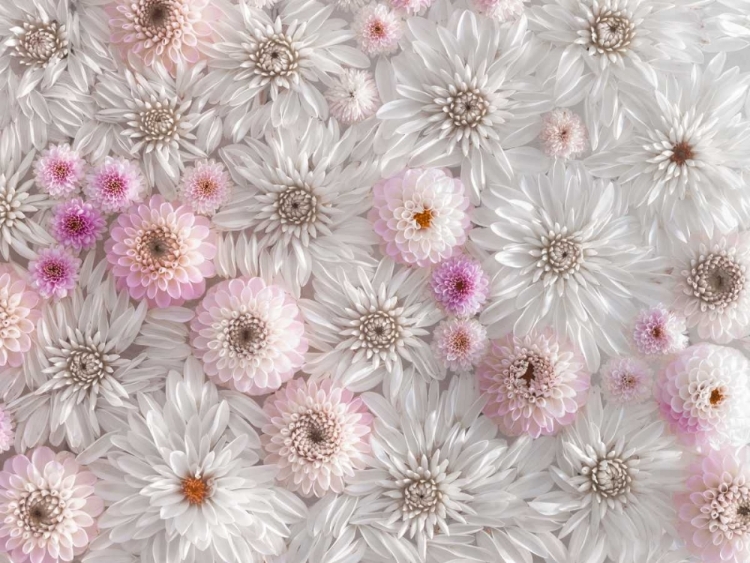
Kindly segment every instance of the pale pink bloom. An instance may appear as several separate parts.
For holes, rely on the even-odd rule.
[[[517,19],[524,11],[524,3],[528,0],[472,0],[472,3],[477,11],[482,14],[496,19],[502,22]]]
[[[360,47],[368,56],[393,54],[398,48],[398,43],[403,34],[403,23],[399,15],[384,4],[370,4],[360,9],[355,18],[352,27]]]
[[[451,177],[444,169],[432,168],[406,170],[388,179],[377,183],[373,188],[374,199],[373,207],[367,217],[382,240],[383,252],[399,262],[423,267],[438,263],[450,257],[465,243],[470,225],[470,203],[460,179]]]
[[[685,349],[688,344],[688,338],[685,318],[661,305],[640,311],[636,320],[633,332],[633,342],[639,353],[646,355],[670,355]]]
[[[543,116],[543,126],[540,135],[545,153],[551,157],[558,157],[566,159],[581,155],[588,148],[588,133],[585,125],[578,115],[567,109],[556,109]]]
[[[181,201],[188,205],[197,214],[211,216],[223,205],[228,201],[232,184],[224,165],[213,160],[203,160],[186,169],[183,175],[178,190]]]
[[[33,450],[27,455],[17,455],[5,461],[0,477],[0,550],[8,554],[14,563],[69,563],[87,550],[89,544],[98,533],[97,518],[103,511],[103,500],[94,494],[94,488],[97,482],[95,475],[77,463],[73,454],[64,451],[57,453],[46,447],[40,447]]]
[[[390,0],[390,4],[394,9],[401,10],[409,14],[414,15],[420,13],[423,9],[428,8],[433,4],[433,0]]]
[[[36,258],[29,262],[29,273],[33,286],[42,298],[48,299],[53,297],[59,299],[66,297],[77,285],[81,260],[62,248],[41,249]]]
[[[503,433],[509,436],[529,435],[534,438],[554,434],[562,427],[572,423],[581,407],[586,403],[590,384],[590,374],[581,353],[568,343],[559,341],[550,329],[520,337],[510,334],[499,340],[492,341],[490,350],[477,370],[481,391],[489,397],[483,412],[495,421]]]
[[[55,198],[67,198],[77,191],[85,175],[85,162],[76,151],[72,150],[68,144],[52,145],[39,156],[34,164],[35,180],[38,187],[43,191]]]
[[[333,383],[328,379],[318,382],[295,379],[265,400],[264,410],[270,420],[263,428],[262,443],[267,453],[264,463],[278,466],[277,480],[293,491],[297,491],[303,495],[321,497],[329,491],[339,494],[343,492],[348,478],[354,477],[355,471],[367,468],[366,456],[370,453],[369,438],[372,417],[360,398],[356,397],[348,390]]]
[[[348,125],[362,121],[374,115],[381,104],[376,84],[372,75],[369,71],[354,69],[346,69],[335,80],[334,84],[326,91],[325,96],[328,102],[331,115],[342,123]]]
[[[616,358],[610,360],[602,369],[600,374],[604,396],[608,401],[616,404],[631,403],[640,403],[652,396],[653,380],[653,373],[646,363],[635,358]]]
[[[212,288],[198,307],[196,315],[192,322],[192,345],[195,355],[203,361],[205,372],[214,382],[251,395],[262,395],[278,389],[285,382],[291,379],[296,371],[302,367],[308,346],[300,311],[293,297],[279,286],[266,284],[261,278],[246,278],[225,281]]]
[[[733,449],[709,450],[690,465],[685,491],[675,494],[676,507],[679,515],[678,530],[689,550],[699,557],[702,563],[747,563],[750,559],[750,451],[747,446],[737,450]]]
[[[476,320],[472,319],[454,319],[443,320],[435,329],[433,335],[432,348],[435,355],[443,366],[453,371],[466,371],[477,365],[484,355],[488,342],[485,327]]]
[[[23,363],[25,353],[30,350],[32,343],[32,337],[36,327],[36,323],[40,316],[36,307],[39,302],[39,295],[28,288],[25,282],[17,276],[13,270],[7,265],[0,265],[0,367],[6,366],[17,367]]]
[[[87,197],[105,213],[113,213],[125,211],[131,204],[141,201],[146,190],[146,184],[139,167],[135,163],[119,157],[106,157],[103,163],[91,171],[87,176],[84,191]]]
[[[0,453],[8,451],[13,446],[15,435],[13,418],[5,407],[1,405],[0,410]]]
[[[166,202],[159,196],[154,196],[147,202],[133,207],[127,212],[120,215],[111,230],[110,237],[105,244],[107,258],[120,290],[125,288],[134,300],[147,299],[150,306],[164,307],[178,305],[201,296],[206,290],[206,279],[216,275],[212,260],[216,253],[215,238],[207,218],[195,215],[185,206],[179,206]]]
[[[478,260],[464,255],[456,255],[442,262],[433,270],[430,283],[433,296],[440,306],[449,314],[461,317],[473,316],[479,312],[487,299],[489,288],[489,279]]]

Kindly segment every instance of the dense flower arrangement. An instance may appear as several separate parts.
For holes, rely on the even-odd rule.
[[[747,563],[750,559],[750,46],[750,0],[1,0],[0,16],[0,563]]]

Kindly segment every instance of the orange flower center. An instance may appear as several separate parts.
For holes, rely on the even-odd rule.
[[[683,141],[673,146],[673,154],[670,160],[675,163],[679,165],[684,165],[686,162],[694,157],[694,154],[691,146],[687,142]]]
[[[413,215],[414,220],[416,221],[420,229],[425,229],[430,227],[432,222],[433,216],[432,210],[428,209],[424,209],[424,210],[420,212]]]
[[[719,388],[717,388],[712,390],[709,401],[712,406],[717,406],[723,401],[725,396]]]
[[[191,505],[201,505],[205,501],[209,494],[209,485],[205,479],[196,477],[188,477],[182,480],[182,493]]]

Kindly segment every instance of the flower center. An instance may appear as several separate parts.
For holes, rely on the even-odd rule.
[[[317,198],[309,187],[302,187],[295,186],[287,188],[285,191],[279,193],[275,206],[281,219],[282,224],[290,224],[295,225],[310,224],[315,222],[317,217]]]
[[[151,228],[143,233],[136,240],[136,254],[142,266],[148,270],[153,271],[157,271],[163,268],[171,269],[179,259],[182,254],[179,236],[166,227],[160,226],[156,226]]]
[[[62,183],[67,181],[71,174],[71,166],[69,162],[61,161],[56,161],[52,167],[52,173],[54,177],[57,182]]]
[[[651,331],[652,338],[659,339],[663,338],[664,334],[663,328],[660,326],[655,326]]]
[[[672,149],[673,153],[670,158],[671,162],[675,163],[680,166],[685,165],[687,161],[693,159],[694,153],[691,146],[687,142],[683,141],[674,145]]]
[[[103,352],[93,347],[81,347],[71,351],[68,357],[67,364],[67,370],[72,383],[83,389],[87,389],[101,380],[108,372],[112,372],[112,368],[108,367]]]
[[[721,310],[737,300],[744,288],[745,280],[744,272],[745,268],[737,263],[724,253],[718,254],[711,254],[702,257],[697,261],[693,260],[693,266],[687,277],[687,284],[691,287],[693,295],[701,301],[701,310],[712,309],[717,309]]]
[[[115,174],[109,174],[102,182],[103,190],[106,195],[116,198],[118,198],[122,196],[126,190],[126,186],[123,178]]]
[[[475,128],[482,123],[485,117],[490,111],[490,104],[481,90],[464,85],[460,90],[451,85],[451,96],[445,100],[436,100],[437,104],[442,106],[443,111],[451,121],[454,127],[459,129],[470,128]]]
[[[68,53],[68,42],[64,26],[60,26],[55,20],[48,23],[40,22],[24,22],[22,29],[16,32],[16,38],[14,54],[22,65],[29,66],[46,67],[49,62],[65,58]]]
[[[164,3],[159,2],[150,6],[148,13],[147,20],[151,26],[158,27],[162,27],[166,22],[168,17],[169,11]]]
[[[628,49],[636,35],[635,26],[626,13],[620,10],[615,11],[609,8],[603,8],[590,21],[589,33],[590,37],[590,46],[601,54],[615,53],[624,54]]]
[[[425,209],[422,211],[414,214],[413,217],[417,224],[419,229],[426,229],[430,227],[432,222],[433,217],[433,213],[431,209]]]
[[[342,437],[340,425],[335,414],[316,406],[315,409],[309,409],[305,412],[294,416],[289,426],[289,434],[292,447],[298,456],[310,462],[328,462],[340,449]]]
[[[160,141],[169,138],[176,138],[179,120],[179,115],[176,114],[173,109],[166,104],[157,104],[162,107],[153,108],[140,112],[138,116],[138,127],[147,141]]]
[[[750,533],[750,491],[746,484],[739,484],[735,482],[721,485],[722,489],[714,492],[714,496],[705,500],[711,501],[709,505],[705,507],[710,518],[709,529],[714,533],[718,532],[729,539],[738,536],[743,536]]]
[[[584,465],[581,469],[581,473],[589,477],[591,488],[601,500],[609,498],[624,501],[631,488],[632,478],[628,465],[620,458],[615,456],[614,452],[610,451],[605,458],[597,460],[593,465],[589,466]]]
[[[206,178],[198,181],[198,192],[201,197],[207,198],[212,196],[216,194],[218,187],[217,183],[210,179]]]
[[[433,478],[426,477],[424,478],[417,478],[413,480],[409,480],[403,490],[403,511],[408,513],[412,517],[425,513],[435,512],[442,500],[442,494],[436,482]]]
[[[391,349],[395,344],[400,336],[401,330],[397,322],[389,313],[382,311],[367,314],[361,317],[359,325],[360,338],[366,348],[377,350],[384,350]]]
[[[244,359],[251,359],[257,356],[258,353],[267,346],[269,333],[267,325],[265,321],[259,317],[251,313],[244,313],[228,321],[225,331],[226,337],[226,347],[230,350],[232,354],[240,357]]]
[[[255,73],[264,76],[271,78],[288,76],[296,73],[299,67],[300,56],[298,52],[294,47],[292,39],[282,34],[278,34],[259,43],[254,52],[250,54],[251,61],[255,63]]]
[[[375,20],[377,21],[372,22],[370,26],[370,35],[371,37],[380,39],[384,38],[386,34],[385,27],[381,21]]]
[[[198,476],[191,476],[183,479],[181,483],[183,495],[190,505],[202,505],[210,495],[211,487],[206,479]]]
[[[48,261],[43,265],[42,269],[45,279],[49,281],[59,282],[65,278],[66,269],[62,263],[55,261]]]
[[[636,379],[631,373],[627,373],[622,376],[621,380],[621,384],[624,389],[629,390],[633,389],[636,383]]]
[[[452,351],[459,353],[465,353],[470,349],[471,340],[468,334],[464,330],[459,330],[452,335],[451,342],[451,347]]]
[[[80,215],[70,215],[65,218],[64,226],[65,224],[65,230],[69,233],[76,234],[80,234],[86,230],[86,224]]]
[[[25,491],[17,502],[17,507],[14,511],[17,525],[38,538],[54,532],[64,519],[64,512],[66,508],[65,500],[61,499],[57,491],[44,489],[37,489],[32,491]]]
[[[535,391],[539,380],[543,379],[553,372],[553,368],[551,362],[546,358],[534,352],[528,352],[528,353],[515,359],[511,364],[509,368],[509,373],[511,380],[519,383],[522,381],[521,387],[525,388],[530,391]]]
[[[580,244],[574,236],[557,233],[557,234],[550,233],[549,238],[545,237],[542,240],[541,256],[536,266],[543,268],[545,272],[551,272],[555,274],[566,278],[571,274],[580,269],[583,256],[583,251]]]
[[[719,405],[724,401],[725,396],[721,388],[716,388],[711,391],[709,402],[714,407]]]

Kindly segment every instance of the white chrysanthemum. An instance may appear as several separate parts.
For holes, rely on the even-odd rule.
[[[266,143],[248,138],[245,145],[233,145],[220,150],[221,154],[237,185],[228,204],[213,217],[214,224],[226,230],[252,230],[258,238],[259,247],[269,252],[277,268],[284,267],[287,262],[296,270],[296,279],[289,279],[295,292],[309,281],[311,273],[331,269],[339,264],[373,264],[371,248],[377,241],[369,222],[359,216],[369,208],[367,194],[378,176],[376,167],[367,154],[367,145],[356,145],[356,133],[350,129],[341,135],[337,123],[303,120],[297,126],[267,133]]]
[[[101,490],[106,492],[107,509],[98,522],[103,534],[110,542],[121,543],[143,563],[223,563],[227,562],[262,563],[265,555],[279,555],[284,549],[284,539],[289,533],[288,526],[305,515],[305,505],[292,494],[273,486],[276,467],[259,465],[260,439],[247,420],[263,416],[260,407],[249,398],[234,392],[220,393],[212,383],[206,381],[197,360],[189,358],[182,374],[172,370],[167,377],[165,398],[158,402],[142,396],[139,401],[140,412],[131,414],[105,458],[89,464],[90,469],[102,479]]]
[[[531,505],[552,520],[567,513],[567,521],[558,535],[562,539],[570,535],[569,543],[578,561],[604,561],[606,556],[621,563],[642,563],[651,549],[658,543],[664,530],[674,534],[671,523],[675,517],[671,494],[679,488],[682,478],[682,452],[668,432],[666,424],[657,418],[655,404],[603,408],[599,391],[593,389],[585,410],[572,426],[564,430],[557,441],[556,462],[549,470],[560,490],[541,496]]]
[[[483,197],[483,206],[475,212],[476,222],[488,228],[474,230],[471,237],[482,246],[494,253],[499,264],[490,296],[491,304],[483,312],[481,318],[492,338],[508,333],[526,334],[539,324],[552,326],[558,334],[565,336],[582,351],[591,370],[597,370],[602,353],[609,355],[627,354],[629,348],[624,326],[636,315],[638,302],[657,300],[662,291],[658,281],[662,263],[642,247],[638,220],[626,214],[626,208],[613,185],[594,181],[583,167],[556,161],[550,173],[536,178],[521,177],[518,188],[500,184],[487,190]]]
[[[714,58],[704,69],[694,67],[692,73],[668,77],[659,82],[659,86],[638,82],[640,86],[635,94],[626,98],[628,110],[633,116],[634,126],[632,132],[584,162],[595,176],[618,179],[628,190],[630,202],[642,217],[651,242],[667,254],[673,244],[686,241],[698,234],[712,236],[739,228],[750,220],[750,196],[745,188],[745,177],[750,171],[750,121],[739,116],[748,92],[748,81],[738,78],[738,68],[724,70],[725,58],[723,54]]]
[[[471,12],[457,10],[452,13],[445,28],[423,18],[411,18],[408,23],[413,39],[404,46],[404,52],[391,61],[391,73],[379,72],[379,88],[384,104],[376,115],[382,120],[375,145],[376,151],[385,155],[384,166],[389,174],[397,172],[407,164],[411,167],[434,165],[462,167],[462,176],[471,179],[472,203],[479,203],[479,192],[485,185],[484,163],[495,158],[509,173],[511,168],[542,156],[526,146],[523,152],[524,158],[515,162],[513,148],[529,143],[539,132],[539,114],[552,108],[551,103],[539,90],[536,79],[529,76],[543,56],[533,45],[525,16],[508,26]]]
[[[321,91],[322,84],[330,85],[333,76],[344,73],[345,67],[368,68],[370,63],[366,55],[348,45],[355,34],[347,29],[345,20],[330,17],[334,9],[333,5],[325,6],[315,1],[282,0],[274,11],[278,16],[271,17],[265,12],[250,6],[249,0],[241,0],[226,19],[226,25],[217,29],[221,39],[213,45],[209,62],[212,70],[202,83],[204,91],[210,91],[210,102],[230,107],[225,122],[225,135],[237,142],[250,132],[252,138],[260,137],[263,131],[293,126],[301,117],[328,119],[328,104]],[[268,95],[271,103],[265,103]]]
[[[317,377],[322,377],[329,373],[340,384],[355,391],[375,387],[386,375],[385,388],[397,394],[404,380],[404,363],[412,363],[424,377],[436,377],[440,370],[428,343],[421,338],[429,333],[427,328],[435,324],[441,316],[427,291],[427,271],[395,266],[391,259],[383,259],[373,275],[360,266],[352,276],[340,269],[313,278],[314,300],[304,299],[298,302],[307,323],[306,332],[309,338],[311,351],[303,369]]]
[[[354,69],[346,69],[328,89],[325,94],[330,110],[331,115],[341,123],[347,125],[354,124],[369,118],[374,115],[381,104],[376,84],[371,73],[367,71]]]

